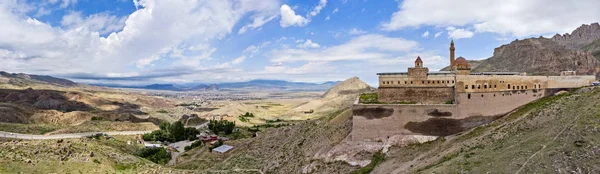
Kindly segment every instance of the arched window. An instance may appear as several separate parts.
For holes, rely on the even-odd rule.
[[[472,85],[471,89],[475,89],[475,85]]]
[[[510,89],[511,87],[509,83],[507,88]]]
[[[468,99],[471,99],[471,94],[469,92],[468,97]]]
[[[487,84],[485,84],[484,87],[484,89],[487,89]]]
[[[477,88],[480,89],[481,89],[481,85],[478,85]]]
[[[468,89],[468,85],[465,85],[465,89]]]

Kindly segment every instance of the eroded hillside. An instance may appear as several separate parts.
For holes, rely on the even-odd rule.
[[[578,91],[542,99],[524,106],[507,116],[487,125],[475,128],[467,132],[454,136],[444,137],[432,142],[404,147],[393,147],[386,155],[386,160],[372,173],[533,173],[596,173],[600,172],[599,164],[600,158],[600,114],[600,89],[585,88]]]

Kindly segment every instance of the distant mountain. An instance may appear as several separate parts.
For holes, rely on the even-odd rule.
[[[69,87],[78,85],[75,82],[65,79],[42,75],[35,75],[20,73],[10,73],[2,71],[0,71],[0,83],[8,83],[16,85],[27,85],[33,83],[44,83],[61,86],[65,86]]]
[[[204,84],[188,84],[184,85],[168,84],[155,84],[144,86],[130,86],[122,85],[100,84],[92,84],[98,86],[103,86],[117,88],[131,88],[140,89],[159,90],[182,91],[211,91],[223,89],[243,89],[266,90],[272,89],[279,90],[287,90],[310,91],[324,91],[334,86],[339,81],[331,81],[323,83],[290,82],[286,81],[278,80],[253,80],[246,82],[238,82],[215,84],[208,85]]]
[[[559,75],[560,71],[571,70],[576,71],[581,75],[596,75],[600,69],[600,26],[597,22],[589,25],[585,24],[579,27],[570,34],[568,33],[562,35],[558,34],[550,38],[538,37],[540,38],[532,38],[521,40],[516,40],[508,44],[495,48],[493,56],[487,59],[476,61],[470,61],[473,72],[496,71],[503,71],[526,72],[533,75]],[[447,67],[441,70],[449,70]]]

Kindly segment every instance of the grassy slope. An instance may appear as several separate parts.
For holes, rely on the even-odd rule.
[[[513,173],[518,171],[522,173],[548,173],[578,171],[585,173],[599,173],[600,156],[600,113],[600,107],[600,90],[594,90],[590,92],[579,92],[547,98],[528,104],[510,115],[488,125],[472,129],[471,131],[455,137],[449,137],[425,144],[392,148],[385,162],[376,169],[375,173],[405,172],[436,173]]]
[[[300,173],[304,167],[312,163],[315,165],[318,172],[327,173],[335,172],[348,173],[358,169],[342,162],[327,163],[319,160],[310,160],[316,153],[325,152],[345,138],[349,134],[351,127],[351,113],[349,109],[344,111],[331,113],[329,117],[324,117],[317,120],[306,121],[290,126],[278,128],[271,128],[260,132],[256,138],[231,141],[225,143],[237,147],[232,151],[225,154],[219,154],[209,153],[205,147],[194,149],[184,154],[176,167],[184,169],[194,169],[204,172],[208,171],[228,173],[234,171],[245,171],[250,172],[265,171],[273,173]]]
[[[135,136],[117,136],[113,139],[109,140],[79,139],[67,139],[60,143],[56,140],[43,140],[23,141],[4,139],[0,139],[0,173],[152,173],[157,170],[160,173],[165,173],[172,172],[179,173],[184,171],[176,169],[171,169],[157,165],[145,159],[140,158],[131,154],[141,147],[138,145],[126,145],[127,140],[134,141]],[[93,151],[94,157],[89,156]]]

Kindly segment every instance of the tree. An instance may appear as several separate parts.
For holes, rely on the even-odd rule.
[[[212,131],[216,134],[219,134],[219,132],[223,132],[226,134],[231,134],[233,131],[235,127],[235,122],[231,122],[226,120],[210,120],[208,127]]]
[[[160,129],[163,130],[168,131],[170,126],[172,125],[168,122],[161,122],[159,126]]]
[[[186,131],[182,122],[178,121],[175,121],[169,128],[169,133],[173,138],[176,141],[181,141],[187,139],[186,135]]]
[[[197,139],[196,135],[200,134],[200,130],[199,132],[196,128],[190,127],[186,128],[185,129],[185,137],[186,139],[192,141],[190,140],[194,140]]]

